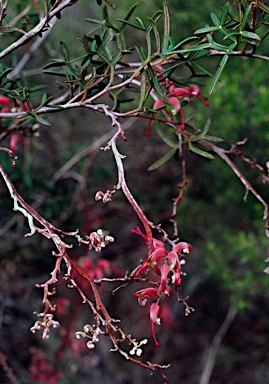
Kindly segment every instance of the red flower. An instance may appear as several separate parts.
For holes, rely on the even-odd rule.
[[[139,235],[145,240],[146,244],[148,240],[147,235],[142,232],[139,226],[137,226],[135,230],[132,229],[131,228],[130,233],[134,233]],[[153,249],[155,250],[159,248],[161,248],[165,249],[165,246],[163,242],[157,239],[153,238]]]
[[[178,254],[182,252],[184,254],[190,254],[188,253],[192,252],[193,248],[189,243],[185,242],[181,242],[177,244],[173,247],[173,249],[172,250]]]
[[[154,104],[153,109],[156,110],[162,108],[164,105],[163,101],[159,99],[157,99]]]
[[[161,273],[161,284],[159,288],[160,292],[165,292],[165,291],[167,287],[166,287],[168,275],[170,271],[170,266],[167,264],[163,264],[160,269]]]
[[[16,134],[13,134],[10,139],[10,148],[13,153],[15,153],[17,148],[17,143],[19,142],[20,138],[20,136]]]
[[[11,100],[7,97],[2,95],[0,95],[0,104],[5,106],[9,106],[11,104]]]
[[[189,87],[185,88],[178,88],[173,85],[171,85],[169,89],[170,92],[173,97],[188,97],[186,98],[196,97],[202,101],[207,108],[209,105],[209,103],[201,96],[201,92],[199,87],[196,85],[190,85]]]
[[[138,291],[133,294],[134,297],[138,299],[138,301],[139,305],[144,306],[145,306],[148,298],[158,297],[158,290],[155,288],[150,287],[150,288],[143,289]]]
[[[136,273],[135,272],[135,277],[147,272],[149,268],[153,268],[155,272],[159,275],[161,275],[160,269],[159,269],[158,265],[161,260],[165,258],[166,252],[163,248],[158,248],[148,257],[140,267]]]

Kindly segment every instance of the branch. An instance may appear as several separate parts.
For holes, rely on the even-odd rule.
[[[210,382],[210,378],[214,367],[217,354],[220,345],[224,337],[231,325],[234,320],[237,313],[237,309],[231,304],[224,320],[214,337],[212,342],[207,353],[205,365],[200,379],[199,384],[207,384]]]

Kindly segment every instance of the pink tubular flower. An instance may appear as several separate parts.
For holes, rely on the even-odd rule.
[[[161,275],[161,273],[158,266],[159,261],[163,259],[165,257],[166,253],[165,249],[161,248],[158,248],[148,257],[140,267],[136,273],[135,272],[135,277],[147,272],[149,268],[153,268],[155,272],[159,275]]]
[[[180,113],[182,121],[181,130],[183,131],[185,129],[185,125],[184,114],[183,114],[179,100],[175,97],[170,97],[168,100],[169,104],[175,108],[173,109],[172,110],[172,114],[175,115],[178,113]]]
[[[201,92],[199,87],[196,85],[190,85],[188,88],[192,96],[196,97],[202,101],[207,108],[209,105],[209,103],[201,96]]]
[[[144,306],[145,306],[148,298],[150,298],[157,297],[158,293],[158,290],[155,288],[149,287],[151,288],[146,288],[138,291],[133,294],[134,297],[138,299],[138,301],[139,305]]]
[[[173,251],[177,254],[181,253],[186,254],[190,254],[188,253],[192,252],[193,248],[189,243],[183,242],[181,242],[177,244],[173,247],[172,251]]]
[[[196,85],[190,85],[189,87],[185,88],[178,88],[173,85],[171,85],[169,89],[170,92],[173,97],[183,97],[188,98],[195,97],[201,100],[207,108],[209,105],[209,103],[201,96],[201,92],[199,87]]]
[[[11,100],[7,97],[3,95],[0,95],[0,104],[5,106],[9,106],[11,104]]]
[[[147,235],[142,232],[139,226],[137,226],[134,231],[132,228],[130,231],[130,233],[134,233],[139,235],[145,240],[146,244],[148,240]],[[154,250],[161,248],[165,249],[165,246],[163,242],[157,239],[153,238],[153,246]]]
[[[154,104],[153,109],[156,110],[162,108],[164,105],[163,101],[159,99],[157,99]]]
[[[170,271],[170,266],[167,264],[163,264],[160,269],[161,273],[161,284],[159,288],[160,292],[165,292],[167,287],[166,286],[167,282],[167,278]]]
[[[168,99],[169,104],[173,107],[175,108],[172,111],[173,115],[176,115],[179,111],[181,108],[181,106],[179,101],[176,97],[172,97]]]
[[[155,324],[160,325],[161,322],[159,317],[158,316],[160,309],[160,308],[159,304],[155,303],[152,303],[150,309],[150,318],[151,322],[152,334],[156,347],[159,347],[160,345],[160,344],[157,340],[155,332]]]
[[[169,89],[170,92],[172,96],[177,97],[190,97],[190,91],[188,89],[182,88],[178,88],[173,85],[171,85]]]
[[[13,134],[10,139],[10,148],[13,153],[15,153],[17,148],[17,143],[19,142],[20,138],[20,136],[16,134]]]

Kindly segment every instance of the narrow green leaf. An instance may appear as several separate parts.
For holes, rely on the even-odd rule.
[[[148,58],[152,56],[152,44],[151,40],[150,31],[147,30],[146,33],[146,38],[147,48]]]
[[[205,139],[209,141],[216,142],[222,142],[225,140],[223,139],[215,136],[209,135],[205,135],[204,138]]]
[[[265,12],[269,14],[269,7],[265,4],[262,2],[258,2],[258,7],[260,8]]]
[[[244,16],[241,22],[240,27],[240,31],[243,31],[247,22],[249,16],[249,12],[250,13],[252,8],[251,5],[249,5],[246,10],[244,14]]]
[[[43,69],[47,69],[55,67],[60,67],[64,65],[65,65],[65,61],[61,60],[53,60],[47,64],[44,67],[43,65]]]
[[[211,13],[211,19],[213,23],[216,27],[219,27],[220,25],[220,21],[217,16],[213,13]]]
[[[144,25],[143,27],[139,25],[134,23],[127,20],[121,19],[116,19],[120,22],[128,25],[134,28],[145,31],[146,29]]]
[[[219,30],[219,27],[218,27],[206,26],[208,27],[201,28],[195,31],[194,34],[198,34],[211,32],[214,31]]]
[[[166,1],[165,0],[163,4],[164,20],[164,33],[162,47],[162,51],[168,50],[167,49],[169,44],[170,30],[170,16]]]
[[[234,41],[236,40],[234,36],[240,35],[240,32],[234,32],[226,34],[224,38],[222,39],[225,40],[229,39]]]
[[[145,26],[142,20],[138,17],[136,17],[136,19],[140,24],[143,29],[144,27],[145,32],[147,28]]]
[[[223,8],[223,10],[221,16],[221,20],[220,22],[222,26],[224,26],[227,18],[229,7],[229,3],[226,3]]]
[[[163,96],[164,95],[164,91],[162,89],[160,85],[157,77],[155,75],[153,78],[153,83],[155,87],[157,92],[158,92],[160,96]]]
[[[147,18],[151,21],[149,22],[156,24],[158,20],[162,17],[163,13],[162,9],[161,11],[160,9],[159,11],[155,13],[153,17],[149,17]],[[148,26],[147,29],[149,26],[148,24]]]
[[[193,141],[197,141],[198,140],[203,139],[209,130],[211,122],[210,118],[209,118],[206,123],[204,128],[199,134],[190,136],[189,139],[189,140]]]
[[[61,48],[64,58],[66,62],[69,62],[70,58],[69,51],[66,44],[62,41],[60,41]]]
[[[162,53],[164,54],[171,55],[169,54],[174,53],[174,51],[183,45],[184,45],[189,42],[193,40],[195,40],[199,39],[199,38],[195,36],[190,36],[192,37],[189,37],[183,40],[176,45],[170,48],[168,51]],[[169,41],[172,42],[173,40],[171,37]]]
[[[36,121],[37,121],[42,124],[45,125],[50,126],[51,124],[49,122],[37,115],[35,115],[35,117]]]
[[[164,164],[172,158],[176,152],[178,148],[174,148],[167,153],[161,158],[150,166],[148,167],[148,171],[152,171],[158,168],[162,165]]]
[[[189,149],[193,152],[203,157],[210,159],[214,159],[214,156],[212,154],[200,149],[201,148],[194,147],[189,141]]]
[[[146,91],[146,75],[145,71],[141,71],[140,77],[141,75],[140,81],[141,85],[140,90],[140,100],[138,108],[140,109],[143,105]]]
[[[226,53],[223,57],[221,61],[218,69],[210,85],[209,90],[209,95],[211,95],[217,83],[224,68],[229,58],[229,55]]]
[[[158,134],[165,143],[170,147],[174,149],[177,147],[177,143],[174,143],[166,134],[160,127],[158,124],[154,124],[154,127]]]
[[[134,3],[131,8],[128,12],[124,20],[128,21],[133,13],[138,4],[139,3]],[[121,32],[126,24],[123,24],[121,28],[120,29]]]
[[[259,36],[256,34],[251,32],[245,31],[243,31],[240,33],[241,35],[242,36],[249,39],[261,40]]]
[[[7,74],[11,72],[13,69],[14,68],[9,68],[7,69],[0,74],[0,82],[2,82],[3,78],[7,76]]]

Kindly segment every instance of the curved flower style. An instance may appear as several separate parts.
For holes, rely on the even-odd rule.
[[[159,317],[158,316],[160,309],[160,308],[159,304],[155,303],[152,303],[150,309],[150,316],[151,324],[152,334],[156,347],[159,347],[160,345],[160,344],[157,340],[155,332],[155,326],[156,324],[159,325],[161,324],[161,321]]]

